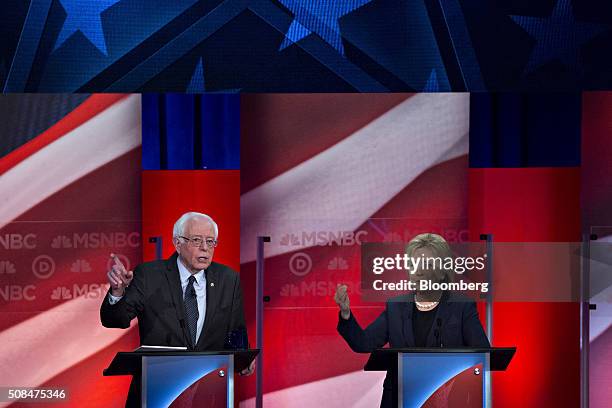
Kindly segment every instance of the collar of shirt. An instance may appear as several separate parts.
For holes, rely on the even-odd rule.
[[[179,272],[182,287],[185,288],[188,284],[189,277],[192,276],[191,272],[185,267],[179,258],[177,258],[177,264]],[[205,283],[205,279],[204,270],[199,270],[196,274],[192,275],[196,278],[196,284],[202,288]]]

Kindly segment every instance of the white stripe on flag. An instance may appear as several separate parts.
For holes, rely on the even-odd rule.
[[[390,110],[337,144],[245,194],[241,198],[241,264],[255,260],[256,236],[267,235],[272,237],[272,241],[266,248],[266,256],[274,256],[309,246],[303,243],[296,245],[281,245],[280,240],[283,235],[317,231],[352,231],[383,206],[424,171],[438,163],[468,153],[469,112],[469,94],[418,94]]]
[[[141,104],[139,95],[131,95],[106,109],[83,124],[27,158],[0,176],[0,228],[71,183],[135,148],[141,145]]]

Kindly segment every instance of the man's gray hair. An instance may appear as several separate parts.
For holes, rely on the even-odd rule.
[[[184,236],[185,225],[189,220],[198,218],[200,219],[204,219],[210,223],[213,227],[214,231],[214,238],[217,239],[218,237],[218,227],[215,221],[209,216],[205,214],[197,212],[187,212],[178,219],[174,225],[173,230],[173,237]]]

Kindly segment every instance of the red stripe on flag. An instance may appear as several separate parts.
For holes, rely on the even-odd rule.
[[[35,138],[0,159],[0,175],[1,175],[22,161],[81,125],[120,100],[128,96],[127,94],[95,94],[88,98],[81,104],[55,124]]]

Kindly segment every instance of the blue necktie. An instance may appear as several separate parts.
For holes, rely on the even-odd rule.
[[[196,279],[194,276],[190,276],[188,284],[185,290],[184,297],[184,301],[188,327],[194,349],[196,344],[197,328],[197,323],[199,316],[198,306],[197,303],[197,298],[194,286]]]

